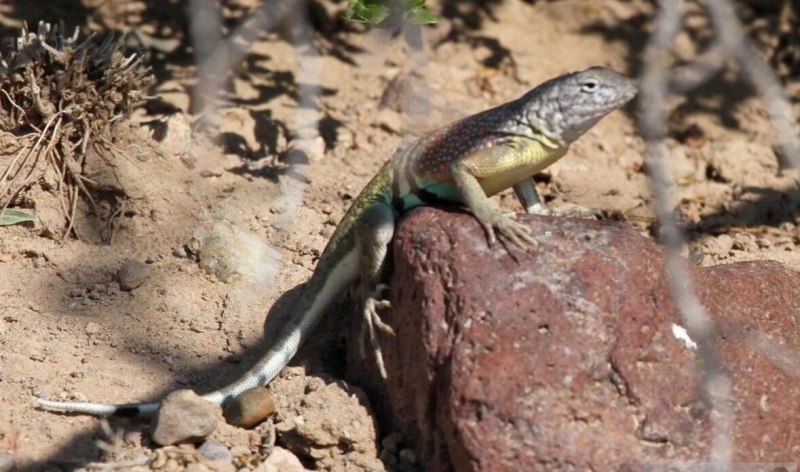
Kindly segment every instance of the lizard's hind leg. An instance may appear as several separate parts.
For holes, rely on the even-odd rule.
[[[381,279],[389,245],[393,237],[396,220],[393,210],[387,205],[383,203],[375,203],[366,209],[356,223],[356,235],[360,256],[360,281],[358,289],[363,315],[361,333],[359,342],[362,357],[366,358],[365,338],[368,337],[375,356],[376,363],[382,378],[387,377],[377,334],[376,328],[393,335],[393,330],[383,322],[378,314],[378,309],[390,307],[390,302],[382,297],[388,286],[381,284]]]
[[[602,217],[602,210],[585,208],[578,205],[571,205],[567,208],[563,208],[552,210],[547,208],[536,189],[534,181],[531,177],[513,186],[514,193],[524,208],[527,214],[550,216],[550,215],[582,218],[593,217]],[[517,213],[512,213],[504,215],[509,217],[514,218]]]
[[[516,196],[528,214],[545,215],[551,214],[550,210],[546,208],[535,186],[533,178],[526,178],[526,179],[514,185],[513,189]]]

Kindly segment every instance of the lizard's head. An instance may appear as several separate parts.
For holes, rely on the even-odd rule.
[[[569,145],[587,131],[606,115],[630,101],[637,93],[637,88],[631,81],[614,71],[603,67],[593,67],[586,70],[560,76],[542,84],[527,94],[522,100],[527,103],[527,119],[533,127],[565,145]]]

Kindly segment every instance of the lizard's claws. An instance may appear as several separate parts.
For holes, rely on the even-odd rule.
[[[598,209],[587,208],[577,205],[569,205],[550,212],[551,215],[566,217],[584,218],[591,217],[602,217],[602,211]]]
[[[508,239],[515,245],[524,250],[530,247],[536,247],[538,242],[533,235],[531,230],[528,226],[513,220],[512,218],[497,212],[494,216],[487,219],[490,221],[480,220],[479,221],[486,231],[489,247],[493,246],[496,242],[495,227],[502,236]]]
[[[495,225],[502,236],[507,238],[514,244],[523,250],[529,247],[534,247],[538,245],[538,242],[532,233],[532,230],[528,226],[508,218],[504,217]]]
[[[381,298],[381,294],[389,288],[386,284],[380,284],[364,298],[363,316],[361,334],[359,341],[360,347],[360,351],[362,358],[366,358],[366,347],[364,341],[368,337],[375,356],[376,362],[381,378],[386,379],[387,375],[380,346],[377,335],[377,329],[387,334],[394,335],[394,330],[379,317],[378,310],[391,307],[390,301]]]

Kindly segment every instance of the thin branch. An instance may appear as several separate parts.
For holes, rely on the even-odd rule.
[[[678,0],[661,0],[655,22],[655,27],[645,51],[644,69],[641,79],[640,102],[641,106],[639,124],[647,145],[646,159],[651,175],[656,211],[662,226],[662,240],[666,248],[666,264],[671,288],[677,308],[691,337],[698,344],[699,380],[710,401],[711,409],[709,416],[712,426],[712,444],[710,458],[717,470],[729,470],[733,451],[732,436],[733,413],[730,404],[730,382],[713,347],[713,324],[696,295],[693,278],[679,254],[683,238],[670,206],[670,196],[668,162],[669,152],[664,141],[667,135],[669,68],[672,61],[671,46],[680,29],[682,16]]]
[[[714,26],[720,42],[727,54],[739,63],[750,82],[763,100],[777,134],[778,146],[782,155],[795,168],[800,168],[800,141],[793,111],[787,96],[777,76],[763,59],[753,45],[752,41],[747,37],[730,1],[726,0],[705,0],[707,11]]]
[[[680,67],[673,71],[669,86],[669,92],[676,94],[685,94],[696,88],[709,80],[723,68],[728,58],[722,45],[717,40],[701,54],[690,63]]]
[[[234,70],[239,66],[249,52],[250,47],[259,35],[272,30],[279,21],[286,17],[291,8],[299,8],[305,6],[305,2],[295,2],[288,0],[264,1],[243,19],[229,37],[222,41],[218,41],[206,60],[199,64],[197,74],[199,81],[194,99],[207,100],[218,95],[222,89],[227,76],[227,71]],[[197,115],[204,116],[206,121],[214,122],[215,109],[206,105],[203,110],[198,110]],[[192,24],[203,24],[208,25],[213,22],[192,19]],[[211,45],[206,42],[202,47],[211,49]],[[216,35],[218,32],[203,32],[209,34]],[[194,0],[202,4],[204,0]],[[193,36],[193,42],[199,41]]]

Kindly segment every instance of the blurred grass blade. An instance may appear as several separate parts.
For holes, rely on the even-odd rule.
[[[391,17],[402,18],[415,24],[424,25],[439,23],[439,19],[425,4],[427,0],[349,0],[344,17],[349,21],[366,23],[374,26],[378,26]]]
[[[389,15],[389,8],[381,2],[374,0],[349,0],[345,15],[345,18],[350,21],[367,23],[373,25],[377,25],[384,21]]]
[[[17,224],[27,222],[35,222],[39,219],[34,215],[24,212],[16,210],[7,209],[0,211],[0,226],[5,226]]]
[[[409,6],[409,11],[408,13],[410,21],[416,24],[423,25],[430,25],[439,23],[439,19],[425,4],[427,0],[412,0]]]

